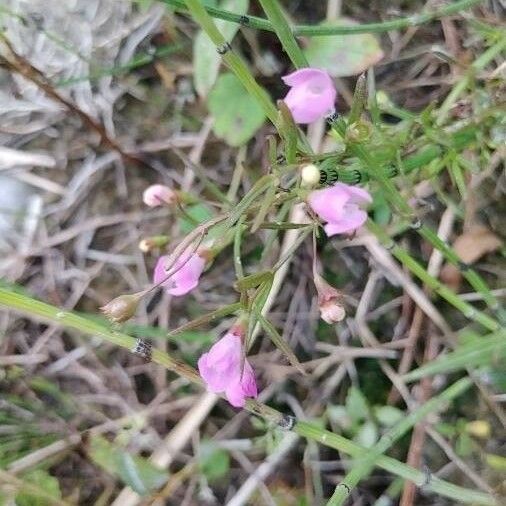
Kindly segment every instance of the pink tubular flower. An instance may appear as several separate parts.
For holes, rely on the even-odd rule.
[[[306,124],[311,123],[327,115],[332,114],[335,110],[336,90],[331,77],[326,71],[314,68],[303,68],[283,77],[283,81],[291,88],[284,99],[285,103],[291,112],[295,122],[301,124]]]
[[[231,405],[235,407],[244,407],[246,397],[257,398],[257,387],[254,372],[249,362],[245,358],[243,370],[241,372],[242,344],[242,331],[237,328],[233,328],[210,348],[209,352],[202,355],[198,361],[199,372],[209,391],[216,393],[224,392]]]
[[[177,200],[177,196],[174,190],[164,185],[156,184],[148,187],[143,193],[143,202],[150,207],[155,207],[160,206],[166,204],[172,204]]]
[[[159,258],[155,267],[153,280],[155,284],[163,283],[162,285],[170,295],[177,296],[183,295],[191,291],[198,285],[200,277],[206,265],[206,259],[197,252],[192,253],[188,249],[180,256],[169,270],[166,269],[166,265],[169,255],[162,256]],[[175,273],[168,277],[171,272]]]
[[[345,233],[350,233],[362,226],[367,218],[367,213],[358,206],[372,203],[372,198],[366,190],[341,183],[336,184],[328,188],[312,191],[308,197],[308,202],[313,211],[324,221],[328,223],[323,227],[328,236]]]

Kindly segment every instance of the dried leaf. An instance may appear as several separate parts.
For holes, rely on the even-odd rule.
[[[453,247],[460,259],[467,264],[473,264],[485,255],[499,249],[502,245],[502,240],[486,227],[482,225],[473,225],[455,240]],[[455,290],[459,287],[462,276],[457,267],[451,264],[446,264],[441,272],[441,280]]]

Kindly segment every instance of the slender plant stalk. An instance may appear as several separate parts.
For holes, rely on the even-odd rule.
[[[257,100],[272,123],[276,125],[277,117],[277,111],[266,91],[258,85],[247,66],[240,57],[233,52],[228,41],[223,36],[202,4],[200,0],[185,0],[184,2],[195,21],[197,22],[216,46],[224,61],[234,73],[241,82],[249,94]]]
[[[308,36],[318,36],[351,35],[361,33],[379,33],[422,25],[431,21],[463,11],[483,2],[485,0],[461,0],[447,4],[443,7],[422,13],[383,22],[355,25],[322,25],[318,26],[310,25],[297,25],[293,27],[293,34],[297,36],[301,35]],[[270,31],[277,31],[270,21],[260,17],[240,15],[221,9],[206,4],[205,8],[210,16],[236,23],[255,29]],[[185,0],[161,0],[166,4],[179,10],[186,11]]]
[[[355,461],[352,468],[341,482],[336,488],[334,493],[328,502],[326,506],[342,506],[346,499],[359,482],[369,474],[374,467],[379,457],[387,452],[392,445],[429,414],[437,411],[443,405],[451,401],[462,394],[472,385],[472,381],[467,377],[459,380],[437,396],[432,398],[417,409],[413,411],[385,433],[373,447],[368,450],[367,454]]]
[[[306,58],[300,48],[293,34],[292,29],[287,21],[279,4],[278,0],[260,0],[261,5],[276,33],[285,51],[294,65],[298,69],[309,66]]]
[[[44,320],[90,335],[99,336],[112,344],[131,350],[136,343],[136,339],[119,331],[114,330],[69,311],[61,311],[56,307],[34,299],[23,294],[17,293],[5,288],[0,288],[0,306],[19,311],[31,318]],[[395,475],[411,481],[429,491],[465,503],[471,503],[487,506],[496,506],[497,502],[491,495],[477,491],[467,489],[433,477],[427,482],[427,476],[422,472],[387,456],[381,455],[376,461],[376,465]],[[350,455],[355,458],[360,458],[366,456],[369,450],[341,436],[323,429],[317,425],[305,422],[296,422],[291,429],[300,436],[314,440],[324,445]],[[202,386],[202,382],[197,372],[191,367],[173,358],[163,351],[153,350],[152,361],[165,367],[192,383]],[[245,407],[248,411],[261,417],[267,421],[279,425],[286,426],[287,417],[275,409],[253,400],[248,400]]]
[[[431,275],[405,250],[396,244],[381,227],[372,220],[367,220],[367,226],[385,247],[390,250],[395,257],[424,283],[457,309],[467,318],[481,324],[489,330],[495,331],[501,327],[497,321],[460,298],[457,294]]]

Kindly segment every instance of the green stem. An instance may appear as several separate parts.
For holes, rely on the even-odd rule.
[[[468,9],[477,4],[483,2],[483,0],[461,0],[449,4],[441,8],[426,12],[383,22],[372,23],[348,26],[350,25],[297,25],[293,27],[293,34],[297,36],[301,35],[308,36],[318,36],[351,35],[361,33],[379,33],[421,25],[440,18],[458,13],[459,12]],[[263,18],[252,16],[243,16],[221,9],[206,5],[205,8],[210,16],[236,23],[255,29],[270,31],[274,32],[275,28],[271,22]],[[161,0],[166,4],[180,10],[185,11],[185,2],[182,0]]]
[[[206,9],[199,0],[185,0],[186,5],[193,18],[201,27],[215,45],[222,55],[223,60],[230,68],[241,82],[248,93],[258,101],[267,116],[275,126],[277,117],[277,111],[270,98],[263,88],[260,87],[241,58],[233,52],[228,42],[223,36],[206,10]]]
[[[279,4],[277,0],[260,0],[261,5],[276,33],[285,51],[296,68],[301,69],[299,68],[309,67],[309,63],[298,45],[298,44]]]
[[[413,411],[385,433],[373,447],[363,456],[353,463],[353,467],[341,482],[336,488],[334,493],[328,502],[326,506],[341,506],[352,491],[362,479],[366,477],[374,467],[379,457],[387,452],[392,445],[429,414],[435,412],[444,404],[451,401],[462,394],[472,385],[472,381],[468,378],[462,378],[437,396],[432,398],[417,409]]]
[[[111,343],[122,347],[131,350],[136,341],[133,337],[107,328],[97,323],[68,311],[61,312],[58,308],[4,288],[0,288],[0,305],[22,312],[31,318],[40,319],[94,336],[99,336]],[[433,477],[426,483],[426,475],[422,472],[387,456],[381,455],[376,461],[377,465],[395,475],[411,481],[427,490],[452,499],[487,506],[494,506],[498,504],[493,497],[488,494],[464,488]],[[345,438],[310,423],[297,422],[291,430],[303,437],[317,441],[326,446],[356,457],[366,456],[369,450]],[[153,362],[157,363],[185,378],[192,383],[203,385],[197,372],[189,366],[174,359],[164,352],[154,349],[152,356]],[[247,400],[246,409],[272,423],[278,424],[286,422],[286,416],[276,410],[253,400]]]

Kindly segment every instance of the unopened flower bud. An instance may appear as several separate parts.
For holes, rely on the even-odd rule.
[[[149,253],[155,249],[165,246],[169,240],[169,236],[154,236],[147,238],[143,239],[140,241],[138,246],[141,251],[145,253]]]
[[[121,323],[127,321],[135,314],[140,298],[140,294],[127,294],[119,296],[112,300],[100,309],[105,316],[111,321],[115,323]]]
[[[150,207],[155,207],[163,205],[170,205],[174,203],[178,200],[177,193],[166,185],[155,184],[148,187],[143,193],[143,202]]]
[[[318,274],[314,272],[314,281],[318,296],[318,303],[321,317],[326,323],[331,324],[339,322],[345,318],[346,314],[345,310],[342,304],[342,294],[336,289],[330,285]]]
[[[306,187],[312,187],[318,184],[320,180],[320,170],[315,164],[309,164],[302,167],[301,173],[302,185]]]

